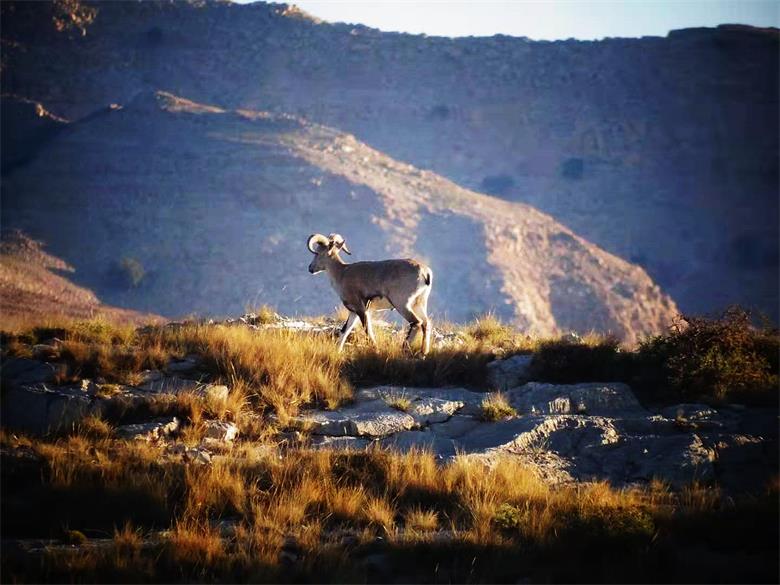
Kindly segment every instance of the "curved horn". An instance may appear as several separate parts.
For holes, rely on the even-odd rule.
[[[321,234],[312,234],[307,241],[307,247],[312,254],[317,254],[318,250],[313,247],[317,244],[324,247],[328,246],[330,242],[328,238]]]
[[[351,255],[350,251],[346,245],[344,238],[340,234],[334,233],[329,235],[330,239],[339,250],[342,250],[348,254]]]

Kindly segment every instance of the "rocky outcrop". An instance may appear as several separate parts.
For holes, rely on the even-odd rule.
[[[777,448],[777,428],[762,435],[743,434],[740,429],[745,421],[761,414],[753,412],[741,416],[726,408],[723,412],[697,405],[678,405],[653,413],[642,407],[626,384],[583,384],[561,385],[530,383],[505,392],[507,399],[522,414],[499,422],[485,422],[477,416],[485,394],[460,388],[433,389],[383,386],[358,391],[354,405],[335,411],[315,411],[303,413],[294,420],[297,427],[310,429],[312,447],[332,449],[365,449],[375,444],[402,451],[417,449],[429,450],[444,461],[461,455],[496,462],[506,456],[519,457],[547,481],[558,483],[605,480],[620,487],[660,479],[678,487],[693,481],[716,479],[729,488],[738,489],[769,477],[767,465]],[[391,409],[385,400],[393,401],[402,395],[408,402],[407,415]],[[683,423],[679,411],[700,422],[698,427]],[[439,412],[435,417],[410,416],[414,412]],[[740,472],[749,469],[748,479],[740,478]],[[664,416],[675,412],[676,419]]]

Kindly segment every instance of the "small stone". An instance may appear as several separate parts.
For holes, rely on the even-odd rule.
[[[186,449],[183,454],[183,458],[186,462],[198,465],[206,465],[211,464],[212,459],[211,454],[208,450],[198,447]]]
[[[212,420],[204,422],[205,432],[205,437],[211,439],[223,442],[230,442],[234,440],[238,434],[239,429],[234,423]]]
[[[207,401],[214,402],[223,402],[227,400],[230,391],[226,385],[218,385],[208,384],[201,387],[196,390],[196,394],[199,394],[204,397]]]
[[[121,426],[116,429],[117,436],[123,439],[145,441],[149,442],[159,440],[167,436],[178,429],[180,424],[176,417],[158,419],[145,423],[130,424]]]

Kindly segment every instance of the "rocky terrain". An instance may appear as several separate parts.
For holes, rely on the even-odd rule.
[[[39,169],[50,165],[46,143],[63,123],[86,119],[114,103],[126,106],[141,92],[161,90],[207,105],[297,115],[348,134],[393,158],[439,174],[467,188],[526,203],[550,215],[584,239],[625,260],[640,265],[688,312],[712,311],[734,301],[758,307],[777,319],[778,30],[737,26],[673,31],[666,37],[545,42],[505,37],[448,39],[381,32],[361,26],[321,23],[284,4],[113,2],[5,3],[2,8],[3,170],[12,176],[21,161],[38,160]],[[129,156],[100,162],[101,177],[113,177],[115,197],[143,201],[150,193],[121,188],[136,167]],[[19,110],[8,99],[40,105],[40,115],[14,125],[13,138],[7,138],[8,118]],[[157,151],[173,173],[187,174],[190,161],[174,151]],[[235,169],[208,186],[213,196],[234,194]],[[36,197],[54,201],[60,185],[40,175]],[[70,168],[98,170],[81,161],[94,155],[83,145],[71,152]],[[118,149],[137,145],[138,138],[103,137]],[[51,250],[75,266],[77,258],[55,243]],[[26,196],[4,184],[4,200]],[[281,204],[269,195],[267,208]],[[54,238],[42,229],[34,237]],[[244,227],[231,224],[231,234]]]
[[[3,182],[3,221],[46,240],[48,247],[75,266],[74,279],[112,304],[177,316],[183,311],[205,315],[234,314],[249,305],[268,303],[287,313],[314,314],[331,312],[339,302],[325,277],[311,277],[306,268],[311,259],[304,242],[310,232],[342,232],[354,254],[349,261],[415,255],[432,265],[436,279],[430,305],[434,318],[465,321],[487,310],[533,333],[605,331],[631,343],[668,325],[678,311],[673,301],[638,267],[605,252],[532,207],[469,191],[437,175],[397,161],[343,133],[294,117],[201,104],[163,92],[142,92],[126,105],[110,107],[86,120],[73,123],[48,142],[46,152],[8,174]]]
[[[442,464],[457,457],[477,458],[493,465],[504,457],[515,457],[552,485],[605,481],[616,487],[647,485],[658,479],[677,489],[696,481],[714,483],[729,491],[749,491],[767,482],[777,471],[778,426],[776,409],[726,405],[717,408],[704,404],[642,405],[626,383],[549,384],[531,381],[534,355],[519,355],[490,362],[485,387],[501,391],[512,411],[495,419],[485,416],[486,391],[457,387],[427,388],[386,385],[357,389],[352,402],[334,410],[306,409],[284,424],[276,442],[261,449],[309,448],[360,451],[381,448],[400,451],[420,450],[432,452]],[[227,401],[231,388],[210,382],[201,355],[170,360],[163,369],[142,371],[133,386],[86,379],[67,385],[56,384],[64,373],[64,365],[44,360],[62,341],[55,339],[33,347],[33,357],[6,360],[3,367],[3,426],[33,434],[66,432],[88,417],[106,418],[131,408],[143,413],[142,405],[150,401],[175,400],[177,396],[193,396],[215,405]],[[208,465],[214,457],[242,457],[229,451],[240,430],[234,423],[217,420],[205,421],[205,435],[198,445],[185,444],[179,437],[181,421],[175,417],[159,418],[149,412],[146,416],[114,428],[116,438],[161,443],[171,459]],[[275,321],[256,326],[254,315],[226,321],[228,325],[256,330],[283,329],[298,335],[335,332],[336,327],[277,317]],[[457,339],[440,335],[434,337],[434,349],[457,343]],[[257,418],[261,425],[280,425],[275,414]]]

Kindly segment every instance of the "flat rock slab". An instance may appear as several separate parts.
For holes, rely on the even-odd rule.
[[[448,439],[453,439],[458,438],[473,430],[484,423],[477,418],[466,415],[456,414],[444,423],[430,424],[430,431],[436,435]]]
[[[618,441],[618,434],[610,420],[602,417],[591,417],[571,415],[537,416],[520,417],[503,421],[482,424],[456,440],[456,445],[461,452],[468,453],[497,451],[518,452],[532,449],[553,451],[561,455],[573,455],[583,445],[595,445],[611,444]]]
[[[630,387],[621,383],[590,383],[561,385],[532,382],[506,392],[507,398],[512,406],[521,414],[584,414],[600,416],[633,415],[646,414]]]
[[[116,429],[116,435],[120,438],[131,440],[147,441],[149,442],[159,440],[178,430],[180,425],[179,420],[175,417],[169,418],[162,418],[143,423],[123,425]]]
[[[327,411],[320,411],[307,413],[293,419],[294,424],[306,427],[314,434],[336,436],[348,436],[381,437],[409,429],[415,426],[415,420],[411,415],[392,409],[382,401],[383,408],[378,406],[375,410],[345,409],[331,412]]]
[[[386,386],[358,391],[351,406],[334,411],[311,411],[303,413],[292,420],[293,426],[306,429],[315,435],[372,437],[377,438],[412,429],[446,421],[467,405],[464,401],[457,399],[466,393],[473,404],[477,404],[484,395],[460,389],[444,389],[440,391],[425,389]],[[410,402],[405,412],[390,405],[401,399]]]
[[[456,456],[456,446],[455,441],[429,431],[404,431],[385,438],[380,441],[381,446],[404,452],[415,450],[420,450],[429,451],[441,458],[450,458]]]
[[[363,450],[376,441],[370,439],[361,437],[345,436],[331,437],[333,436],[316,436],[312,438],[311,447],[317,449],[348,450]]]
[[[476,392],[457,387],[433,388],[423,388],[385,385],[362,389],[356,393],[355,398],[358,403],[363,401],[384,399],[389,396],[405,396],[413,402],[428,399],[434,399],[452,402],[463,403],[458,412],[462,414],[477,414],[480,410],[480,405],[487,394],[480,392]]]
[[[228,398],[229,390],[227,386],[210,384],[194,380],[186,379],[174,376],[168,377],[155,377],[153,379],[139,386],[141,390],[152,393],[177,395],[184,394],[191,394],[212,401],[223,401]]]

